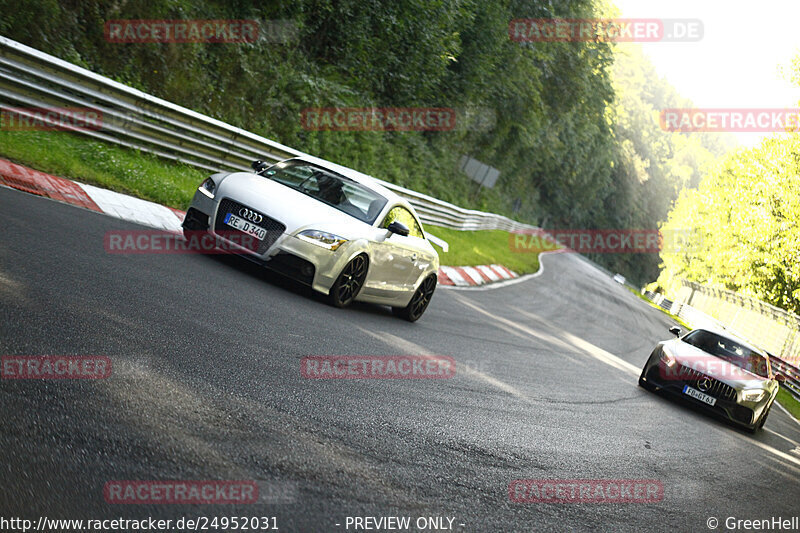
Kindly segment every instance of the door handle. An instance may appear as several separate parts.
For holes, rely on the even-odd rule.
[[[417,254],[415,253],[414,252],[411,256],[412,263],[413,261],[414,263],[417,259]]]

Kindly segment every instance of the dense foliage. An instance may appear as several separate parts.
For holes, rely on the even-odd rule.
[[[678,133],[663,131],[660,126],[659,117],[661,109],[693,107],[691,102],[679,96],[673,87],[664,79],[659,77],[653,66],[637,46],[621,46],[617,49],[613,77],[616,100],[612,109],[615,150],[612,186],[603,203],[604,209],[593,218],[601,227],[616,228],[652,229],[665,219],[681,190],[697,187],[704,172],[731,147],[731,137],[705,133]],[[642,284],[658,277],[660,259],[656,253],[592,256],[596,260],[613,270],[625,273]]]
[[[508,38],[509,21],[516,18],[593,17],[608,14],[608,7],[599,0],[554,0],[550,2],[459,0],[305,0],[267,4],[253,0],[224,1],[155,0],[144,3],[65,0],[0,1],[0,34],[4,35],[162,97],[297,148],[462,205],[499,212],[552,228],[656,228],[682,187],[698,184],[701,166],[725,149],[710,138],[662,132],[658,127],[658,110],[681,101],[638,52],[607,43],[517,43]],[[104,39],[104,22],[113,19],[232,19],[289,20],[298,30],[284,43],[269,38],[246,44],[115,44]],[[491,115],[490,127],[466,127],[446,132],[314,132],[302,128],[299,115],[305,107],[430,106],[477,110],[478,115]],[[649,281],[657,275],[658,258],[653,254],[599,256],[595,259],[639,282]],[[502,171],[496,188],[480,190],[455,168],[461,154],[468,154]]]
[[[669,288],[682,278],[745,293],[792,312],[800,313],[800,140],[795,134],[766,139],[758,147],[738,151],[730,155],[701,181],[699,189],[684,191],[669,216],[665,230],[688,232],[691,246],[685,253],[662,254],[665,269],[658,281]]]

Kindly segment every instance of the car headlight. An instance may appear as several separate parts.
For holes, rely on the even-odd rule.
[[[676,359],[674,357],[666,348],[662,347],[661,355],[660,357],[661,361],[669,367],[673,367],[676,363]]]
[[[216,187],[215,183],[211,178],[207,178],[207,179],[203,181],[198,189],[200,192],[213,199]]]
[[[336,250],[348,240],[334,234],[316,230],[304,230],[296,236],[300,239],[322,247],[332,251]]]
[[[763,399],[767,392],[761,389],[752,389],[748,390],[742,390],[742,400],[749,402],[758,402]]]

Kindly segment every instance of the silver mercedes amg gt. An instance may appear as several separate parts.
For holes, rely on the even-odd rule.
[[[427,239],[415,211],[408,202],[364,174],[312,157],[303,157],[286,160],[271,166],[259,161],[253,163],[254,172],[217,173],[204,180],[196,192],[183,222],[184,233],[209,232],[226,248],[301,282],[328,296],[332,304],[342,308],[355,300],[391,306],[395,314],[413,322],[420,318],[427,308],[436,287],[439,262],[438,254]]]
[[[645,364],[638,384],[649,391],[663,391],[677,395],[696,405],[706,408],[753,432],[764,425],[779,388],[779,382],[784,380],[783,376],[773,374],[768,355],[730,334],[703,329],[695,329],[680,338],[681,328],[674,327],[669,330],[679,338],[658,343]]]

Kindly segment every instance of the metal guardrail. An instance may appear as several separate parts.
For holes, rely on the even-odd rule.
[[[668,300],[662,295],[645,290],[644,296],[663,309],[679,317],[694,328],[711,326],[731,331],[739,337],[746,338],[742,335],[715,318],[687,304]],[[800,402],[800,368],[774,354],[767,352],[770,356],[770,360],[773,373],[783,375],[786,379],[782,386]]]
[[[251,161],[258,159],[273,162],[307,154],[271,140],[135,89],[7,38],[0,36],[0,108],[21,107],[79,107],[95,109],[102,113],[101,127],[96,130],[82,129],[75,132],[101,140],[146,152],[212,172],[223,170],[249,170]],[[377,179],[381,184],[409,201],[424,223],[462,230],[478,230],[497,229],[511,231],[536,228],[501,215],[462,208],[435,198]]]
[[[773,372],[782,374],[787,380],[781,385],[791,393],[794,397],[800,401],[800,369],[774,356],[770,358],[772,364]]]
[[[750,296],[720,288],[712,287],[681,279],[681,285],[676,295],[676,300],[689,304],[714,316],[730,328],[741,332],[743,337],[748,338],[771,353],[777,354],[783,359],[794,365],[800,365],[800,316],[791,313]]]

